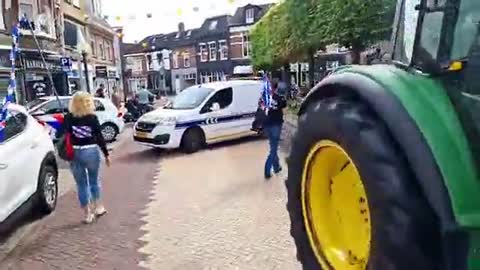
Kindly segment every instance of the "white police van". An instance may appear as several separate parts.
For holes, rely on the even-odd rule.
[[[172,149],[181,147],[186,153],[192,153],[197,151],[207,144],[239,138],[256,134],[251,129],[262,91],[263,81],[245,80],[238,80],[203,84],[190,87],[184,90],[175,97],[173,101],[163,108],[147,113],[138,120],[134,127],[134,140],[139,143],[158,148]]]

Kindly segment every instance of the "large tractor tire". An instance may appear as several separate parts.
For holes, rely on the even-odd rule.
[[[424,197],[404,155],[390,135],[384,123],[364,104],[352,97],[333,97],[323,100],[312,102],[300,117],[289,160],[289,171],[286,185],[288,192],[288,201],[287,206],[291,221],[291,233],[297,247],[297,258],[302,264],[304,270],[358,270],[422,270],[441,269],[441,251],[439,225],[436,216]]]

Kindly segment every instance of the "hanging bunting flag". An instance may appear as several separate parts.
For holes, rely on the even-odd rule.
[[[121,19],[121,16],[116,16],[115,19],[117,21],[121,21],[122,17]]]
[[[262,102],[262,106],[266,114],[268,115],[268,112],[271,107],[272,94],[272,90],[269,78],[268,77],[267,73],[265,73],[263,77],[263,83]]]
[[[231,5],[235,3],[235,0],[228,0],[228,3]]]
[[[147,15],[147,18],[152,18],[152,13],[147,13],[146,17]]]
[[[16,77],[15,68],[16,70],[16,61],[19,52],[18,43],[20,35],[20,28],[30,27],[30,24],[26,18],[22,17],[17,25],[13,25],[11,34],[12,38],[12,46],[9,57],[11,62],[11,67],[9,84],[7,90],[7,95],[4,100],[0,104],[0,142],[4,142],[4,131],[6,126],[6,122],[10,116],[8,109],[9,104],[15,103]]]
[[[199,7],[193,7],[193,11],[195,12],[199,12]]]
[[[179,8],[177,10],[177,16],[180,16],[178,17],[182,16],[183,11],[181,10],[183,9]]]

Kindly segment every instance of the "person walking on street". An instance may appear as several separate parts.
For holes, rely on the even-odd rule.
[[[271,178],[272,174],[272,168],[275,174],[281,173],[282,169],[278,155],[278,150],[283,123],[283,110],[287,105],[286,99],[278,93],[278,83],[273,81],[272,86],[272,91],[270,101],[270,106],[267,111],[266,117],[263,124],[263,129],[268,138],[269,142],[270,150],[266,160],[265,165],[264,175],[267,180]]]
[[[96,90],[95,97],[100,98],[105,98],[105,88],[104,84],[100,84],[99,88]]]
[[[137,92],[138,102],[139,106],[142,111],[146,111],[146,107],[149,105],[150,101],[149,97],[156,97],[152,93],[143,87]]]
[[[91,223],[98,217],[105,215],[107,211],[104,206],[101,199],[101,189],[99,181],[99,171],[101,163],[100,149],[105,157],[105,161],[107,166],[111,164],[106,144],[102,135],[99,121],[94,112],[94,103],[92,95],[84,91],[75,93],[69,105],[69,113],[65,116],[63,126],[60,131],[63,133],[69,131],[74,150],[74,157],[70,164],[71,171],[77,184],[77,193],[81,208],[85,211],[84,223]]]

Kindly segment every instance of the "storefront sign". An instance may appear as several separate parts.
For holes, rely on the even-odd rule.
[[[100,78],[107,78],[108,75],[107,68],[106,66],[96,66],[95,69],[95,77]]]
[[[23,65],[25,69],[48,69],[54,71],[60,71],[62,70],[61,66],[60,66],[57,64],[49,62],[43,63],[43,61],[42,60],[30,59],[23,59]]]

